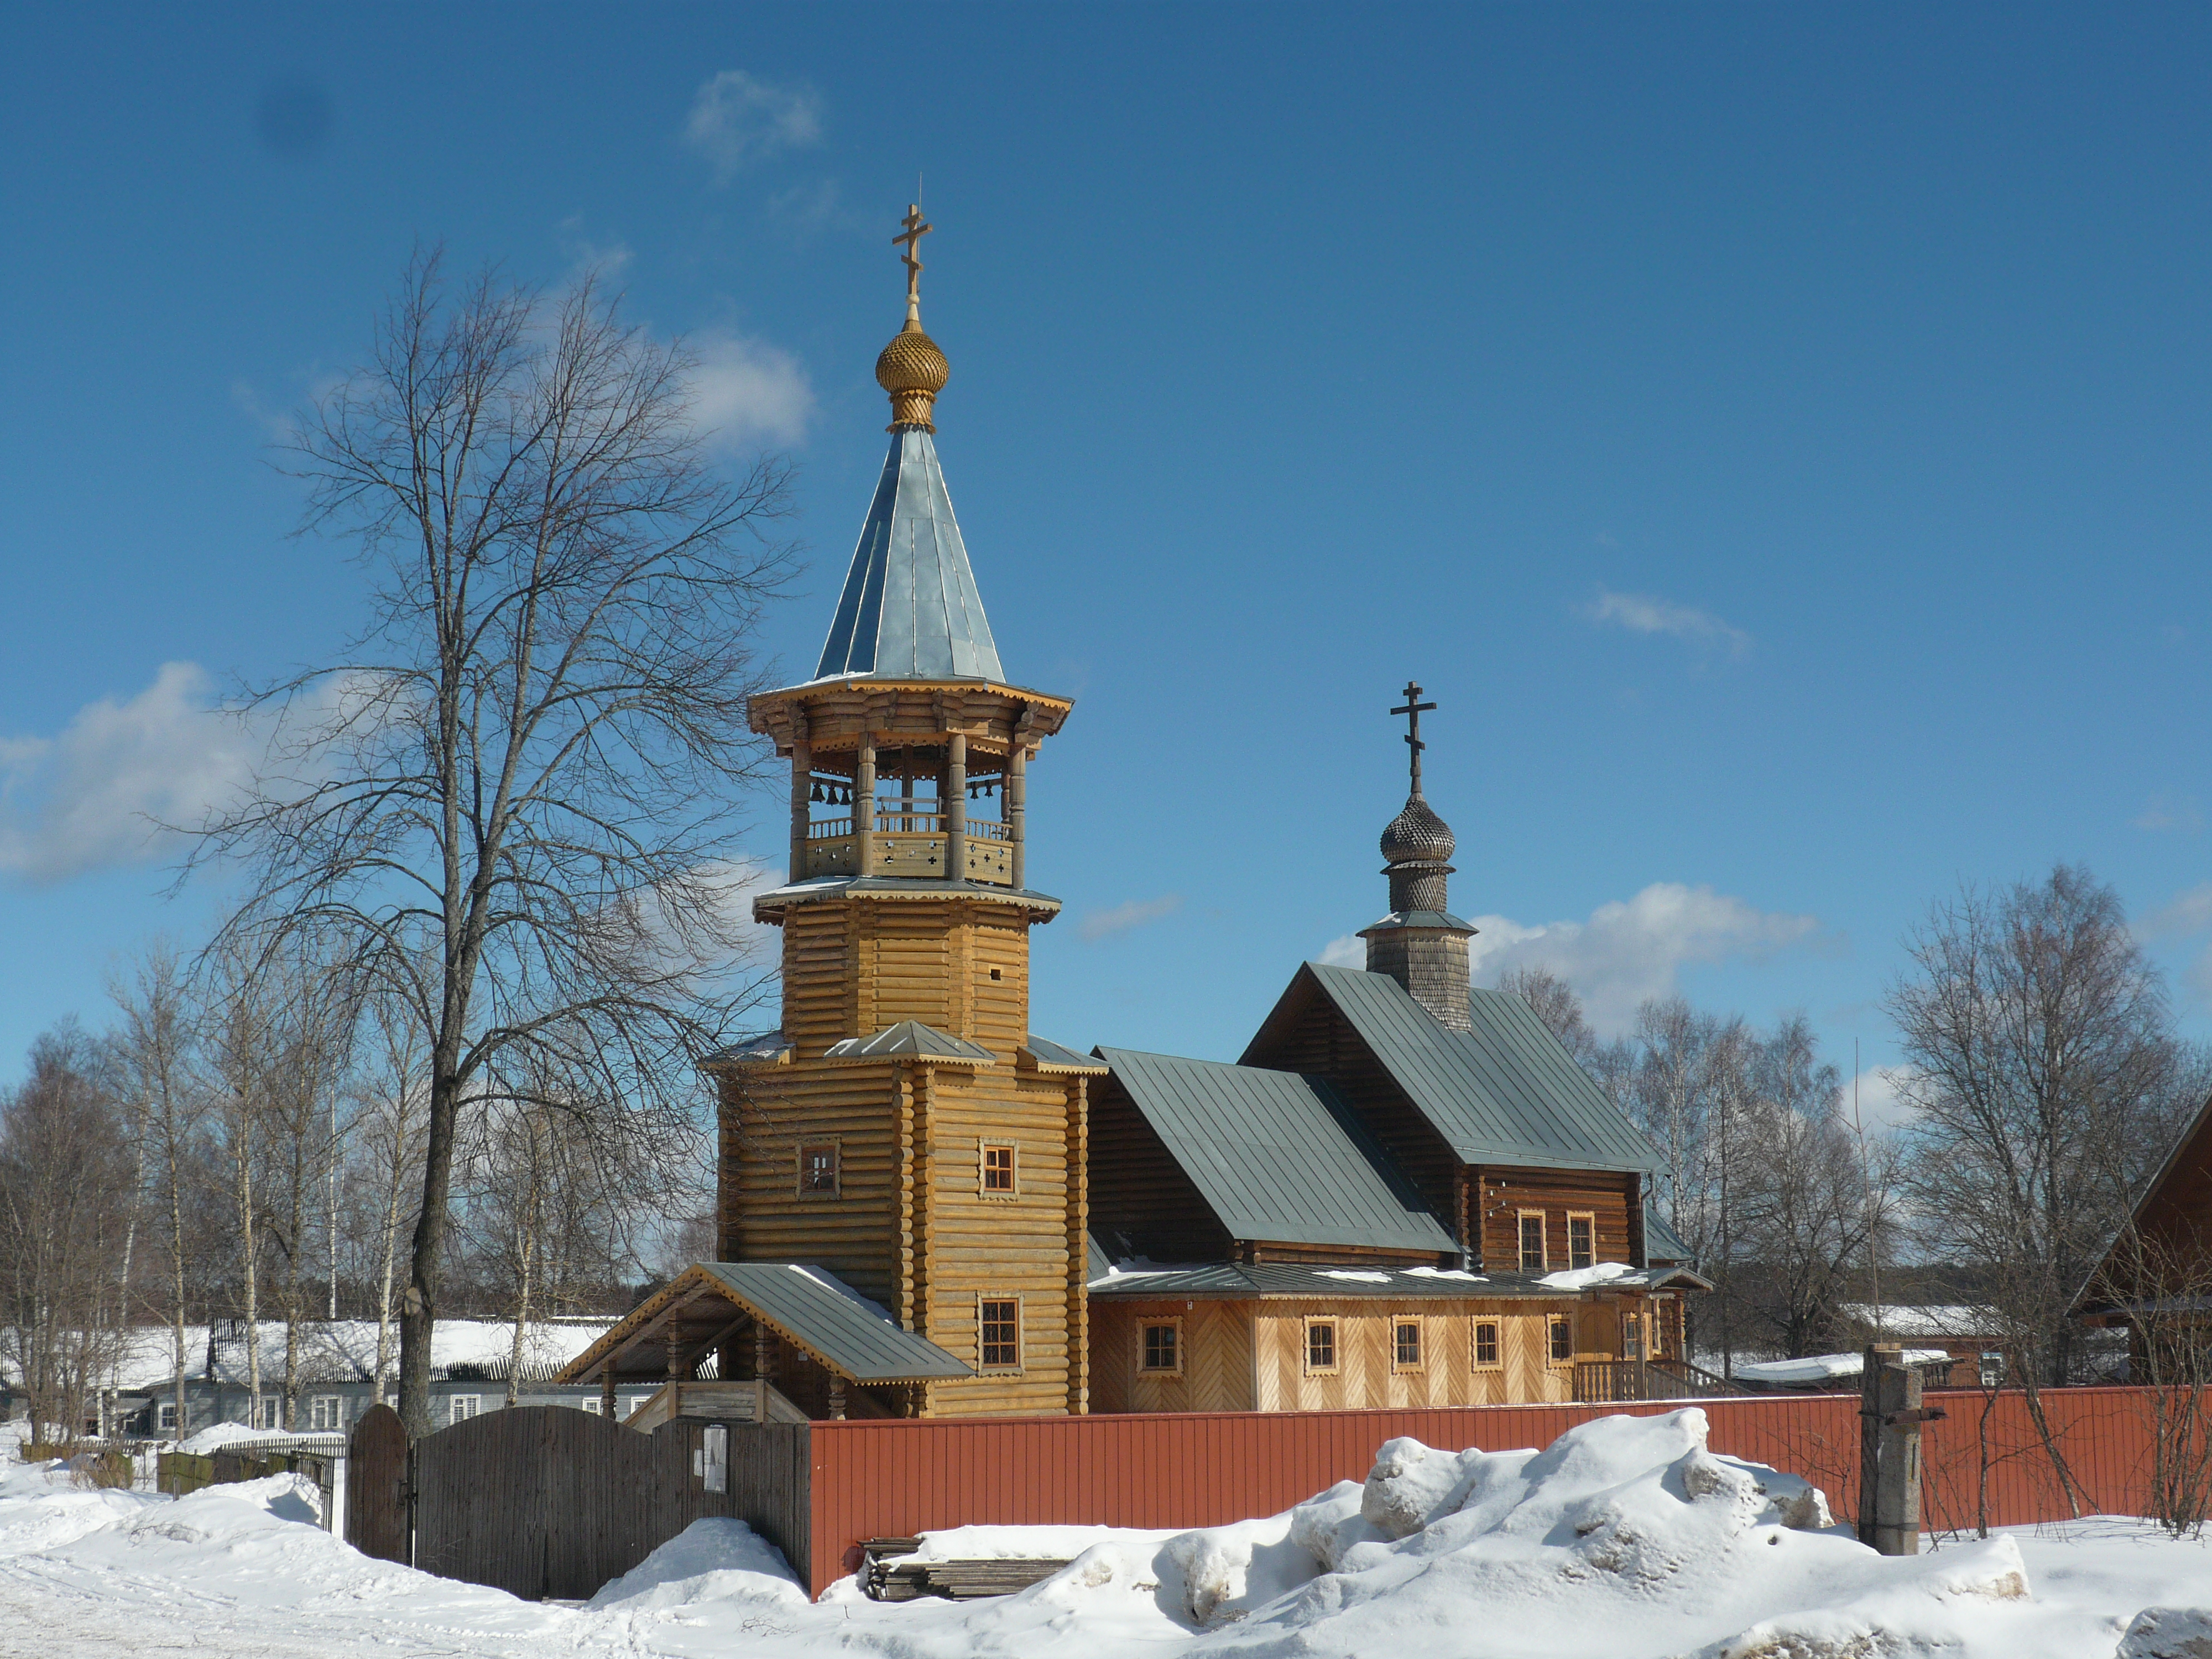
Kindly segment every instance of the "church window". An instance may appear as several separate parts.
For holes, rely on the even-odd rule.
[[[1338,1369],[1337,1322],[1328,1319],[1308,1319],[1305,1323],[1305,1370],[1308,1375],[1334,1374]]]
[[[1417,1317],[1402,1317],[1393,1321],[1393,1370],[1399,1372],[1419,1371],[1423,1364],[1422,1324]]]
[[[1574,1351],[1571,1321],[1569,1316],[1563,1314],[1553,1314],[1547,1316],[1547,1358],[1553,1365],[1565,1365],[1571,1361]]]
[[[1011,1196],[1017,1192],[1016,1149],[1012,1145],[984,1145],[981,1152],[981,1190],[987,1194]]]
[[[1584,1268],[1594,1265],[1595,1214],[1571,1212],[1568,1218],[1569,1264],[1571,1268]]]
[[[1145,1324],[1142,1332],[1142,1351],[1139,1369],[1144,1373],[1176,1375],[1181,1371],[1180,1322]]]
[[[1522,1211],[1518,1216],[1518,1231],[1521,1271],[1525,1273],[1543,1273],[1547,1270],[1546,1255],[1546,1216],[1542,1211]]]
[[[1020,1365],[1020,1310],[1018,1298],[982,1298],[979,1300],[980,1370],[1014,1370]]]
[[[836,1144],[817,1144],[802,1146],[799,1155],[799,1191],[801,1195],[838,1196],[841,1191],[840,1149]]]
[[[1486,1319],[1474,1321],[1473,1334],[1473,1365],[1477,1370],[1494,1370],[1501,1368],[1500,1329],[1499,1321]]]

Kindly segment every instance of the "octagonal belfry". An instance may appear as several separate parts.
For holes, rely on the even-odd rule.
[[[1030,1036],[1028,929],[1056,915],[1060,902],[1030,888],[1025,843],[1026,767],[1071,712],[1072,702],[1007,684],[946,489],[931,419],[950,367],[919,324],[919,210],[906,219],[908,316],[877,365],[893,410],[889,451],[812,679],[753,698],[750,720],[790,762],[789,868],[786,882],[753,899],[755,917],[782,928],[781,1027],[715,1058],[721,1081],[720,1261],[813,1263],[961,1361],[971,1373],[848,1398],[850,1409],[980,1414],[1085,1410],[1088,1389],[1084,1275],[1085,1081],[1103,1066]]]

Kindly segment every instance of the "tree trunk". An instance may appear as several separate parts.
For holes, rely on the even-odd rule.
[[[433,1432],[428,1409],[436,1300],[446,1232],[459,1086],[452,1054],[443,1044],[435,1057],[430,1087],[422,1205],[412,1241],[410,1279],[401,1308],[400,1413],[411,1439]]]

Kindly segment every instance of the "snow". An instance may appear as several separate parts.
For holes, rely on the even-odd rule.
[[[1488,1282],[1486,1275],[1476,1274],[1463,1269],[1442,1269],[1431,1267],[1416,1267],[1403,1270],[1407,1277],[1454,1280],[1474,1283]]]
[[[1872,1304],[1848,1304],[1841,1310],[1845,1316],[1894,1337],[1929,1336],[1984,1338],[2001,1328],[1994,1311],[1984,1306],[1964,1304],[1885,1304],[1878,1310]]]
[[[1569,1291],[1578,1291],[1598,1285],[1620,1283],[1642,1284],[1649,1281],[1649,1273],[1620,1262],[1601,1262],[1588,1267],[1560,1271],[1541,1276],[1536,1282],[1547,1287]]]
[[[1391,1275],[1384,1272],[1357,1270],[1332,1270],[1323,1269],[1316,1273],[1317,1277],[1338,1280],[1387,1285],[1391,1282]]]
[[[404,1653],[463,1659],[556,1652],[580,1659],[817,1659],[825,1650],[915,1659],[1017,1655],[1042,1659],[2179,1659],[2212,1627],[2212,1548],[2124,1519],[2104,1519],[1953,1542],[1904,1561],[1881,1559],[1826,1522],[1825,1501],[1801,1479],[1709,1451],[1705,1413],[1692,1407],[1655,1417],[1596,1419],[1540,1450],[1444,1452],[1405,1438],[1383,1444],[1366,1482],[1346,1481],[1283,1514],[1175,1534],[1100,1528],[963,1527],[925,1536],[930,1554],[1071,1559],[1068,1567],[1018,1595],[975,1602],[871,1603],[848,1578],[811,1605],[775,1550],[737,1521],[700,1521],[580,1607],[540,1605],[365,1559],[317,1527],[313,1488],[290,1476],[209,1488],[185,1498],[76,1488],[59,1467],[17,1461],[18,1425],[0,1431],[0,1652],[137,1659],[155,1648],[240,1659],[381,1659]]]
[[[303,1364],[309,1380],[368,1380],[374,1376],[377,1343],[376,1321],[308,1322],[302,1328]],[[465,1364],[502,1367],[513,1355],[514,1327],[511,1322],[452,1319],[438,1321],[433,1331],[433,1369]],[[132,1329],[122,1356],[106,1379],[108,1386],[133,1393],[159,1392],[174,1381],[174,1333],[167,1326],[143,1326]],[[525,1334],[525,1363],[557,1365],[578,1357],[611,1328],[612,1321],[533,1322]],[[283,1322],[258,1322],[264,1388],[281,1385],[286,1337]],[[185,1357],[187,1376],[200,1376],[205,1370],[210,1328],[202,1323],[185,1327]],[[240,1382],[246,1372],[243,1331],[235,1345],[226,1346],[222,1359],[227,1381]],[[398,1334],[396,1320],[389,1331],[390,1364],[397,1365]]]
[[[1771,1383],[1803,1385],[1861,1376],[1864,1354],[1856,1352],[1736,1364],[1733,1373],[1738,1379]],[[1903,1352],[1902,1359],[1906,1365],[1950,1363],[1952,1355],[1942,1349],[1911,1349]]]
[[[188,1454],[207,1455],[223,1449],[256,1443],[283,1442],[291,1445],[304,1440],[326,1440],[335,1444],[343,1443],[344,1436],[335,1434],[302,1434],[285,1430],[255,1428],[228,1420],[202,1429],[179,1444],[177,1449]]]

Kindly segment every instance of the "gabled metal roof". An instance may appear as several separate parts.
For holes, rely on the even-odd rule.
[[[1655,1206],[1647,1202],[1644,1207],[1644,1222],[1647,1260],[1695,1264],[1696,1255],[1659,1213]]]
[[[894,433],[815,676],[1003,681],[1003,672],[955,518],[930,433],[907,426]]]
[[[1036,1070],[1052,1074],[1099,1075],[1107,1070],[1103,1063],[1090,1056],[1029,1032],[1019,1052],[1027,1055]]]
[[[1264,1062],[1278,1035],[1316,994],[1328,999],[1438,1134],[1463,1163],[1651,1171],[1657,1163],[1656,1152],[1519,997],[1479,988],[1470,994],[1471,1030],[1456,1032],[1442,1024],[1386,974],[1309,963],[1304,965],[1245,1054],[1247,1061]]]
[[[1327,1084],[1319,1079],[1243,1066],[1101,1048],[1096,1051],[1233,1239],[1273,1243],[1451,1250],[1452,1241]]]
[[[820,1355],[834,1368],[862,1383],[972,1376],[970,1367],[927,1340],[901,1328],[882,1310],[822,1268],[794,1263],[698,1263],[696,1267],[759,1316]]]
[[[823,1058],[832,1060],[863,1060],[891,1058],[927,1058],[977,1065],[996,1064],[997,1056],[981,1046],[936,1030],[919,1021],[907,1020],[864,1038],[847,1038],[828,1048]]]

